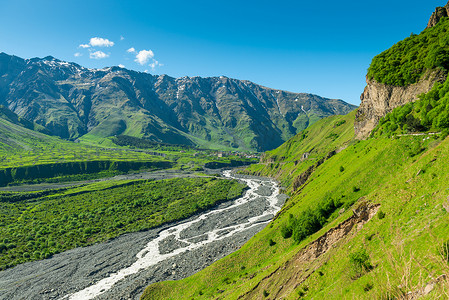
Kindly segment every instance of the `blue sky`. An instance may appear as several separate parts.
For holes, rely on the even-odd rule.
[[[354,104],[360,104],[359,98],[365,85],[365,76],[372,57],[413,33],[419,33],[426,27],[428,19],[436,6],[445,6],[446,0],[395,0],[359,1],[342,0],[338,1],[266,0],[228,1],[194,0],[137,1],[129,0],[91,1],[0,0],[0,51],[26,58],[51,56],[93,68],[122,65],[129,69],[173,76],[226,76],[239,79],[246,79],[265,86],[296,92],[308,92],[331,98],[338,98]]]

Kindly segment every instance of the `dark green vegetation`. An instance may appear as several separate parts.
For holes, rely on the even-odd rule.
[[[380,83],[397,86],[404,86],[415,83],[424,75],[427,70],[431,70],[438,69],[446,75],[449,69],[449,18],[442,18],[436,26],[426,29],[419,35],[414,34],[378,55],[374,58],[368,71],[368,79],[374,79]]]
[[[172,167],[174,164],[168,161],[161,161],[155,160],[151,161],[88,161],[47,164],[10,168],[0,169],[0,186],[4,186],[11,183],[23,183],[49,182],[49,178],[58,182],[73,180],[79,180],[96,178],[88,175],[108,171],[100,177],[102,177],[124,173],[134,170],[144,169],[147,170],[166,169]],[[79,175],[77,176],[69,176],[71,175]]]
[[[262,151],[275,148],[301,130],[320,119],[330,115],[347,113],[356,107],[340,100],[328,99],[309,94],[288,92],[266,88],[250,82],[222,77],[203,78],[197,77],[185,77],[176,79],[165,75],[157,76],[116,67],[95,70],[84,68],[74,63],[66,63],[49,56],[43,59],[35,58],[27,60],[1,53],[0,58],[0,103],[19,113],[21,118],[39,124],[54,135],[71,140],[79,139],[85,143],[98,144],[111,147],[115,146],[113,137],[125,135],[165,144],[180,144],[202,148],[226,150],[238,149],[243,150]]]
[[[365,273],[370,271],[373,267],[370,262],[370,258],[368,254],[364,248],[363,248],[355,252],[351,253],[350,252],[349,259],[352,275],[352,279],[357,279],[365,274]],[[369,290],[373,287],[371,285],[371,288],[367,290]]]
[[[124,233],[144,230],[191,216],[200,211],[210,208],[220,202],[236,198],[242,194],[245,186],[235,181],[212,178],[186,178],[155,181],[105,182],[65,189],[31,193],[0,193],[0,270],[26,261],[47,258],[56,253],[76,247],[88,245],[116,237]]]
[[[147,139],[124,135],[120,135],[112,138],[112,142],[117,145],[127,147],[141,149],[149,149],[165,151],[175,151],[188,150],[195,149],[195,147],[179,144],[170,144],[158,143]]]
[[[292,236],[294,240],[298,243],[319,230],[326,224],[329,219],[332,220],[335,216],[331,217],[335,210],[342,206],[343,203],[339,200],[335,200],[329,196],[321,202],[318,202],[314,208],[309,208],[302,212],[296,218],[290,213],[288,223],[281,226],[281,234],[284,238],[288,238]],[[347,203],[346,206],[349,206],[353,203]]]
[[[0,116],[0,186],[29,183],[77,181],[106,177],[143,170],[149,171],[168,168],[194,171],[201,171],[205,165],[216,166],[229,166],[242,165],[256,162],[257,158],[247,158],[241,153],[225,153],[224,157],[218,157],[218,152],[210,150],[202,150],[176,145],[157,145],[153,148],[147,148],[151,144],[136,143],[142,139],[134,138],[121,139],[122,143],[120,147],[114,144],[115,148],[104,148],[66,141],[59,138],[50,136],[22,127],[20,122],[11,123],[20,117],[4,108],[3,109],[8,117]],[[134,149],[142,146],[144,150]],[[130,140],[130,144],[123,143]]]
[[[443,131],[446,136],[449,132],[449,78],[442,84],[437,82],[429,93],[420,95],[419,100],[394,109],[391,113],[387,114],[379,123],[377,127],[373,130],[372,135],[384,135],[391,136],[397,134],[405,134],[419,132],[428,132],[430,131],[439,132]]]
[[[321,120],[276,149],[265,154],[260,164],[249,166],[247,173],[276,177],[286,188],[291,197],[274,221],[239,250],[202,271],[182,281],[157,283],[147,288],[142,299],[207,299],[211,298],[230,299],[253,299],[266,297],[292,299],[345,299],[349,298],[386,299],[402,298],[406,293],[418,291],[433,279],[449,270],[444,255],[444,244],[449,233],[447,201],[449,194],[447,187],[449,176],[447,165],[449,157],[449,140],[442,135],[436,135],[429,139],[425,136],[404,136],[393,139],[382,136],[363,141],[353,140],[354,112],[346,116],[336,116]],[[377,215],[366,222],[350,223],[355,209],[380,205]],[[447,282],[436,285],[431,295],[447,295]],[[321,237],[320,241],[311,248],[306,247]]]

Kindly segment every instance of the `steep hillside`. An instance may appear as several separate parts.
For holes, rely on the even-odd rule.
[[[195,275],[179,282],[165,282],[150,286],[142,299],[206,299],[210,298],[225,299],[245,298],[295,299],[301,296],[307,299],[381,298],[402,296],[409,292],[418,293],[428,284],[436,283],[434,295],[441,295],[448,287],[444,280],[437,284],[435,279],[449,271],[443,255],[439,255],[449,233],[447,222],[449,208],[447,184],[449,177],[446,161],[449,157],[449,139],[441,140],[436,136],[405,136],[394,139],[378,138],[361,141],[351,140],[351,136],[346,134],[351,128],[350,120],[354,116],[347,116],[347,122],[335,127],[345,118],[331,117],[316,123],[307,132],[321,132],[325,136],[339,136],[320,145],[316,144],[312,136],[305,137],[298,136],[267,155],[263,164],[250,168],[257,173],[278,176],[281,181],[289,185],[291,196],[284,208],[272,223],[238,251]],[[295,178],[307,172],[313,166],[304,182],[294,190],[292,186]],[[308,158],[301,159],[303,152],[315,148]],[[298,151],[290,151],[294,146]],[[328,154],[339,149],[338,153]]]
[[[51,57],[41,59],[35,58],[26,60],[0,53],[0,102],[23,118],[37,123],[48,129],[52,134],[71,140],[81,138],[88,141],[118,135],[144,137],[157,142],[193,145],[212,148],[236,148],[262,151],[272,149],[319,119],[331,115],[348,113],[356,107],[339,100],[327,99],[315,95],[292,93],[263,87],[248,81],[219,77],[206,78],[196,77],[185,77],[176,79],[165,75],[159,76],[136,72],[117,67],[96,70],[84,68],[76,64],[64,62]]]
[[[449,68],[449,41],[448,36],[449,22],[447,18],[438,15],[439,9],[446,11],[449,4],[445,8],[439,8],[432,16],[429,26],[419,35],[414,34],[375,57],[372,62],[367,75],[367,85],[361,97],[361,104],[357,112],[355,128],[357,138],[366,138],[376,126],[380,119],[395,108],[417,100],[422,93],[428,93],[437,82],[441,83],[446,80]]]
[[[106,177],[142,168],[151,169],[169,168],[175,165],[173,158],[165,154],[153,155],[159,153],[118,149],[107,149],[89,146],[60,139],[59,137],[49,136],[22,126],[42,128],[42,127],[22,119],[4,107],[0,107],[0,186],[25,182],[38,183],[45,179],[54,182],[89,179],[100,177]],[[191,161],[195,160],[187,153],[183,155]],[[176,157],[182,165],[185,158]],[[202,161],[199,157],[196,161]]]
[[[447,163],[449,152],[447,105],[449,87],[447,82],[428,85],[428,90],[416,102],[382,111],[365,135],[380,121],[370,139],[358,140],[360,130],[354,136],[353,125],[360,126],[364,105],[356,112],[343,116],[333,116],[321,120],[289,140],[278,148],[265,154],[260,164],[249,167],[245,173],[265,175],[277,178],[291,196],[281,211],[267,227],[236,252],[198,273],[181,281],[156,283],[147,288],[141,299],[419,299],[449,299],[449,260],[448,255],[449,237],[449,171]],[[406,77],[408,69],[420,64],[419,52],[428,58],[445,47],[447,19],[443,18],[435,26],[427,29],[419,36],[411,38],[380,55],[373,61],[372,68],[384,64],[388,65],[393,57],[411,54],[410,61],[404,60],[382,75],[383,66],[369,76],[384,88],[409,88],[436,74],[447,74],[448,53],[440,53],[435,61],[416,76]],[[405,45],[411,47],[416,38],[423,41],[415,50],[397,51]],[[390,89],[383,100],[388,108],[392,93]],[[378,104],[371,102],[370,112]],[[440,39],[437,47],[434,39]]]

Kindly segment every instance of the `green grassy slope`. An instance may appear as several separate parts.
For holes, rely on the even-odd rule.
[[[260,164],[250,166],[245,172],[247,173],[273,177],[279,180],[283,186],[291,190],[291,184],[294,178],[303,172],[309,167],[313,165],[332,151],[339,151],[348,146],[352,141],[354,134],[353,125],[356,111],[354,111],[344,116],[334,116],[322,119],[312,126],[292,138],[276,149],[265,153]],[[308,154],[307,158],[303,157],[304,154]]]
[[[0,185],[24,182],[39,182],[53,177],[52,181],[62,181],[91,179],[97,177],[105,177],[143,168],[151,169],[170,168],[175,164],[169,159],[143,152],[133,151],[126,149],[104,149],[66,141],[23,127],[21,122],[12,123],[8,120],[14,121],[14,113],[0,116]]]
[[[276,175],[285,184],[290,184],[289,190],[292,196],[274,221],[239,250],[202,271],[182,281],[157,283],[148,287],[142,299],[235,299],[247,293],[247,298],[271,299],[278,298],[296,299],[302,297],[306,299],[385,298],[389,295],[397,297],[408,292],[413,292],[447,271],[448,266],[438,251],[449,234],[447,206],[449,176],[446,162],[449,157],[449,140],[441,140],[436,136],[405,136],[392,139],[378,138],[362,141],[351,141],[353,114],[342,117],[333,117],[318,122],[307,130],[309,134],[304,138],[300,134],[266,156],[263,164],[249,167],[251,171],[261,174]],[[299,255],[307,245],[352,216],[354,207],[379,204],[381,212],[362,227],[356,226],[340,239],[327,241],[335,245],[316,259],[301,261]],[[338,149],[342,150],[315,168],[305,185],[293,192],[291,184],[295,177],[332,151]],[[291,221],[300,219],[309,212],[313,213],[320,221],[317,227],[309,231],[307,237],[301,241],[295,240],[295,232],[303,232],[306,225]],[[282,232],[285,227],[293,229],[293,237],[284,238]],[[435,293],[441,296],[447,285],[437,285]],[[330,200],[337,204],[326,211],[321,208]],[[309,158],[301,162],[300,157],[305,151],[311,151]]]

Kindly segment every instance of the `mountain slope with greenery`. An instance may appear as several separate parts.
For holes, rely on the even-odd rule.
[[[440,69],[446,75],[449,70],[449,18],[442,18],[435,26],[424,30],[420,35],[413,34],[409,37],[399,42],[389,49],[374,57],[368,71],[367,77],[388,85],[401,86],[409,85],[415,83],[425,74],[426,70]]]
[[[23,118],[43,126],[53,134],[69,140],[80,139],[87,142],[98,142],[113,136],[124,135],[147,139],[154,142],[174,144],[196,145],[202,148],[254,150],[261,151],[272,149],[323,117],[336,114],[346,114],[356,107],[341,100],[329,99],[310,94],[287,92],[263,87],[248,81],[221,77],[200,78],[194,77],[173,78],[166,75],[156,76],[115,67],[96,70],[84,68],[74,63],[67,63],[52,57],[23,59],[0,52],[0,102]]]
[[[441,253],[448,236],[447,216],[449,211],[447,182],[448,176],[446,161],[449,157],[449,139],[442,140],[437,136],[404,136],[393,139],[381,137],[362,141],[351,141],[352,117],[332,117],[314,124],[308,131],[334,137],[318,145],[312,135],[304,138],[301,134],[265,156],[271,162],[256,166],[251,166],[250,170],[259,174],[278,175],[280,180],[288,184],[312,166],[316,166],[303,185],[294,190],[291,183],[288,187],[291,197],[273,222],[238,251],[185,280],[159,283],[149,286],[142,299],[200,299],[273,298],[297,299],[302,297],[306,299],[380,298],[399,297],[409,292],[417,292],[448,270],[447,262]],[[365,224],[355,225],[335,240],[326,240],[326,233],[337,230],[359,210],[376,206],[377,215]],[[323,235],[322,242],[332,244],[331,248],[320,247],[310,256],[315,259],[304,260],[300,254],[309,251],[308,245]],[[318,149],[306,159],[292,167],[305,150]],[[441,294],[447,286],[445,281],[436,285],[436,293]],[[329,156],[329,152],[339,149],[336,154]],[[289,151],[294,147],[300,151]]]
[[[449,142],[446,120],[448,87],[447,82],[435,84],[431,91],[420,96],[420,100],[397,108],[380,120],[378,127],[368,140],[354,140],[354,125],[357,113],[326,118],[317,122],[276,149],[266,153],[259,164],[250,166],[244,173],[270,176],[279,180],[291,197],[272,222],[239,250],[189,278],[174,282],[163,282],[149,285],[141,299],[418,299],[449,298],[449,260],[448,256],[449,234],[449,201],[448,176]],[[442,18],[439,23],[417,36],[413,35],[375,58],[367,75],[384,84],[402,86],[416,82],[429,69],[437,69],[447,75],[446,31],[448,19]]]

